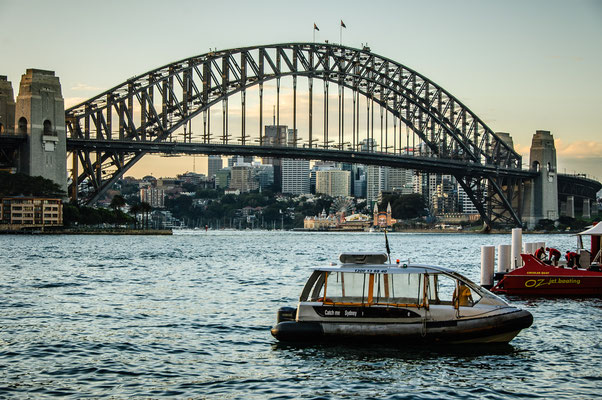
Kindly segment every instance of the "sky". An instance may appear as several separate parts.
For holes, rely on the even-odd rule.
[[[560,172],[583,173],[602,181],[602,1],[509,0],[441,1],[312,1],[136,1],[0,0],[0,75],[7,75],[17,96],[20,78],[27,68],[52,69],[60,79],[66,106],[72,106],[123,82],[133,76],[187,57],[203,54],[214,48],[220,49],[286,42],[312,42],[313,24],[317,24],[316,41],[339,42],[340,20],[344,20],[343,45],[359,48],[367,43],[373,52],[396,61],[421,73],[447,90],[472,110],[494,131],[509,132],[526,164],[532,135],[538,130],[548,130],[554,135]],[[171,176],[188,171],[202,172],[202,158],[146,156],[127,175]]]

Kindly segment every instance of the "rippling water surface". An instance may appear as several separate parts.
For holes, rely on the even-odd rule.
[[[588,399],[599,397],[602,386],[602,299],[508,299],[534,313],[535,323],[506,346],[487,346],[420,348],[408,343],[401,349],[377,346],[292,346],[278,344],[268,331],[275,322],[276,309],[284,305],[294,305],[309,272],[307,267],[336,261],[340,251],[384,251],[384,240],[381,234],[210,231],[177,233],[172,236],[0,236],[0,397],[21,398],[69,397],[163,398],[327,398],[390,399],[497,398]],[[510,243],[510,235],[430,234],[389,234],[393,257],[411,261],[449,266],[479,282],[480,245]],[[528,235],[524,241],[543,241],[562,250],[575,246],[576,238],[566,235],[542,236]]]

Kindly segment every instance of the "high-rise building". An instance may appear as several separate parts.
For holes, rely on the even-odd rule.
[[[323,171],[333,169],[337,169],[335,162],[327,161],[315,161],[311,169],[309,174],[310,184],[310,193],[316,194],[316,177],[317,171]]]
[[[310,193],[309,170],[309,160],[282,159],[282,193],[298,195]],[[274,172],[275,176],[276,172]]]
[[[256,163],[252,163],[252,172],[254,179],[258,182],[259,188],[264,189],[273,187],[274,181],[274,170],[273,165],[267,165]]]
[[[366,198],[366,179],[365,166],[361,165],[353,164],[353,175],[352,179],[353,185],[352,184],[353,190],[353,195],[357,198]]]
[[[220,155],[210,155],[206,157],[207,167],[207,175],[209,178],[213,178],[218,170],[222,169],[223,165],[223,161]]]
[[[448,213],[454,213],[458,211],[456,185],[455,179],[449,175],[440,176],[440,183],[437,184],[431,200],[432,206],[432,213],[435,215],[440,215]]]
[[[460,211],[464,214],[479,214],[478,210],[472,201],[469,197],[466,192],[459,183],[457,183],[458,203],[459,203]]]
[[[377,201],[378,196],[381,191],[386,190],[387,186],[387,171],[388,167],[382,167],[369,165],[366,169],[366,193],[367,203],[369,207],[372,207],[372,204]]]
[[[239,192],[248,192],[254,190],[256,190],[260,187],[256,179],[255,181],[252,171],[252,166],[248,164],[244,164],[242,165],[236,165],[232,167],[231,172],[231,176],[229,186],[230,189],[236,189],[241,191]]]
[[[240,156],[236,155],[229,158],[228,159],[228,167],[232,168],[231,167],[242,164],[251,164],[253,161],[253,156]]]
[[[413,170],[405,169],[390,168],[387,172],[388,175],[387,180],[387,190],[404,194],[411,194],[413,190]]]
[[[275,116],[273,125],[266,125],[264,128],[264,136],[263,134],[261,145],[266,146],[287,146],[289,131],[287,125],[276,125]],[[282,173],[282,164],[281,159],[270,157],[262,157],[262,163],[273,165],[274,169],[274,190],[277,192],[283,192]]]
[[[316,193],[322,193],[334,197],[346,197],[350,195],[350,187],[351,175],[350,171],[345,171],[338,169],[329,169],[329,170],[316,171]]]
[[[152,208],[164,208],[165,190],[160,188],[152,187],[140,188],[140,196],[141,202],[145,202],[149,204]]]
[[[230,181],[231,177],[231,169],[230,167],[226,167],[221,169],[216,172],[215,177],[215,184],[216,188],[228,188],[229,186]]]

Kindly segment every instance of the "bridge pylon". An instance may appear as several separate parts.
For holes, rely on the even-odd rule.
[[[67,158],[64,101],[62,96],[60,83],[54,72],[37,69],[28,69],[22,76],[15,109],[15,125],[16,133],[27,136],[21,147],[19,171],[32,176],[41,176],[56,182],[66,193],[67,184],[66,162]]]
[[[524,209],[525,211],[524,219],[528,227],[532,228],[542,219],[557,220],[559,216],[558,203],[558,185],[556,153],[553,136],[549,131],[537,130],[532,139],[532,143],[530,151],[530,159],[529,170],[538,174],[534,179],[526,182],[525,187]]]

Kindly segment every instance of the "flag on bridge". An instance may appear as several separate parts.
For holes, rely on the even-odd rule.
[[[346,26],[343,21],[342,19],[341,22],[340,20],[341,26],[342,28],[346,28]]]
[[[315,23],[314,24],[314,30],[320,31],[319,30],[319,29]]]

